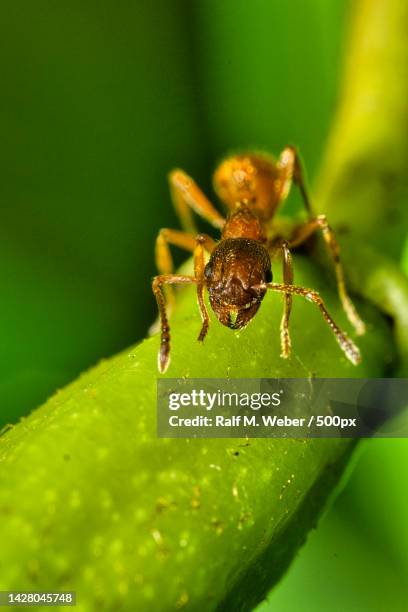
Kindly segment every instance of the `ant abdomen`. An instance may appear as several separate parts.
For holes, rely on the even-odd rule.
[[[274,214],[280,200],[276,188],[276,184],[279,180],[279,173],[273,156],[263,154],[244,154],[228,158],[221,163],[214,174],[213,180],[215,192],[229,209],[233,209],[237,202],[243,202],[261,218],[265,221],[269,220]]]

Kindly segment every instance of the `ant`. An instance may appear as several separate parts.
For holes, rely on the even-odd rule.
[[[344,311],[359,336],[365,332],[365,328],[346,290],[338,243],[325,215],[313,216],[298,151],[293,147],[287,146],[277,160],[268,154],[260,153],[239,154],[226,159],[217,168],[213,176],[214,189],[228,211],[226,220],[216,209],[192,179],[179,169],[174,170],[168,175],[172,199],[185,231],[161,229],[156,242],[156,262],[160,274],[153,279],[152,287],[159,309],[161,329],[161,341],[158,359],[159,372],[164,373],[169,365],[170,351],[170,332],[163,286],[177,284],[196,284],[198,304],[203,324],[197,340],[203,341],[209,328],[209,316],[204,299],[204,288],[208,290],[211,307],[220,322],[231,329],[240,329],[246,326],[257,312],[267,289],[284,294],[283,313],[280,329],[281,357],[288,359],[291,351],[289,324],[293,294],[302,296],[317,306],[347,358],[356,366],[361,360],[360,351],[347,335],[339,328],[327,310],[321,296],[314,290],[294,285],[291,251],[320,230],[335,269],[338,292]],[[292,183],[298,185],[309,219],[294,229],[288,239],[275,234],[271,236],[271,222],[279,206],[288,196]],[[174,274],[169,244],[191,251],[194,257],[194,276]],[[196,234],[192,210],[222,232],[218,243],[205,233]],[[272,283],[271,260],[280,254],[283,262],[283,283]],[[175,299],[169,286],[166,293],[169,303]],[[209,256],[209,262],[205,264],[205,251]]]

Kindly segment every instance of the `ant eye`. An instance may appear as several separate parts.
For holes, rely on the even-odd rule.
[[[270,282],[272,281],[272,272],[270,269],[265,272],[265,282],[269,283]]]
[[[212,271],[211,263],[210,262],[206,264],[204,271],[204,275],[207,280],[211,279]]]

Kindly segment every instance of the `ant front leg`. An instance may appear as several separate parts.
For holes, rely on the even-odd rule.
[[[289,328],[289,321],[292,305],[292,294],[288,292],[284,294],[284,309],[280,327],[281,349],[281,357],[286,359],[289,358],[291,351],[291,342]],[[281,251],[283,259],[283,283],[293,285],[293,266],[291,254],[286,240],[280,240],[272,245],[272,258],[277,251]]]
[[[173,261],[170,250],[170,245],[174,245],[193,253],[196,244],[195,237],[186,232],[164,228],[159,231],[156,241],[155,250],[155,259],[157,268],[160,274],[172,274],[174,269]]]
[[[174,273],[174,265],[170,250],[170,244],[194,253],[198,239],[186,232],[164,228],[160,230],[156,240],[155,255],[156,266],[160,275],[170,275]],[[215,241],[208,235],[202,234],[200,236],[204,247],[210,254],[215,246]],[[166,294],[170,309],[174,304],[174,293],[168,288]]]
[[[293,248],[298,246],[308,239],[311,235],[317,231],[322,231],[324,241],[334,265],[336,277],[338,293],[344,310],[357,335],[361,335],[365,333],[365,325],[359,316],[352,301],[347,293],[344,275],[344,271],[340,259],[340,249],[334,233],[332,229],[328,223],[325,215],[319,215],[319,216],[305,223],[304,225],[297,229],[289,244]]]
[[[194,244],[194,270],[195,276],[179,275],[170,273],[157,276],[153,279],[152,287],[157,303],[160,317],[161,341],[158,362],[159,371],[163,373],[167,370],[170,359],[170,327],[168,318],[167,305],[163,290],[164,286],[168,285],[193,283],[197,283],[197,292],[198,302],[203,323],[201,331],[198,340],[203,341],[207,332],[209,324],[209,315],[204,300],[205,279],[204,274],[205,262],[204,249],[211,252],[215,244],[211,237],[201,234],[192,239]],[[172,233],[167,235],[167,239],[174,244],[177,236],[181,237],[183,241],[187,237],[182,232],[173,232],[173,230],[167,230]]]
[[[156,299],[160,318],[161,335],[160,348],[158,358],[158,367],[160,372],[163,373],[167,370],[170,359],[170,329],[166,307],[166,301],[163,293],[162,286],[170,284],[186,284],[195,283],[196,279],[192,276],[178,275],[171,274],[167,275],[159,275],[154,278],[152,284],[152,289]]]
[[[208,311],[205,304],[204,298],[205,280],[204,271],[205,267],[204,246],[206,243],[206,235],[199,235],[196,239],[196,247],[194,253],[194,267],[195,277],[197,284],[197,296],[202,322],[202,327],[198,337],[198,341],[202,342],[207,334],[209,326],[209,318]]]
[[[285,294],[288,293],[300,295],[317,305],[322,315],[334,334],[340,347],[353,365],[357,365],[361,362],[361,357],[359,349],[352,341],[337,325],[327,310],[322,299],[316,291],[306,288],[293,285],[289,285],[276,283],[261,284],[260,287],[268,289]]]

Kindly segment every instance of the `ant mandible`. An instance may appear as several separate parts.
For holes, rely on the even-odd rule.
[[[325,215],[313,216],[298,153],[294,147],[288,145],[277,160],[266,154],[242,154],[228,158],[219,165],[212,177],[215,191],[229,211],[226,219],[219,213],[192,179],[179,169],[172,171],[169,177],[172,199],[185,231],[161,229],[156,242],[156,262],[160,274],[153,279],[152,287],[159,309],[161,328],[161,341],[158,360],[159,372],[164,373],[169,365],[170,351],[170,331],[163,286],[196,283],[198,303],[202,320],[202,327],[197,340],[203,341],[208,331],[209,317],[204,298],[204,288],[208,289],[211,306],[220,323],[232,329],[240,329],[246,326],[255,315],[268,289],[284,294],[284,308],[280,329],[282,358],[289,358],[291,350],[289,323],[293,294],[303,296],[317,306],[347,358],[356,366],[361,360],[360,351],[352,341],[337,325],[327,310],[321,297],[314,290],[294,285],[291,250],[299,246],[319,229],[334,265],[339,296],[345,312],[358,335],[365,333],[365,327],[346,291],[343,269],[340,260],[338,243]],[[270,237],[271,221],[279,206],[287,197],[293,181],[299,188],[310,220],[294,229],[289,239],[274,235]],[[194,256],[194,276],[174,274],[169,244],[191,251]],[[192,210],[222,232],[219,243],[206,234],[196,234]],[[272,283],[271,259],[280,254],[283,261],[283,283]],[[171,302],[174,298],[168,287],[167,297]],[[205,265],[205,250],[209,255],[209,261]]]

